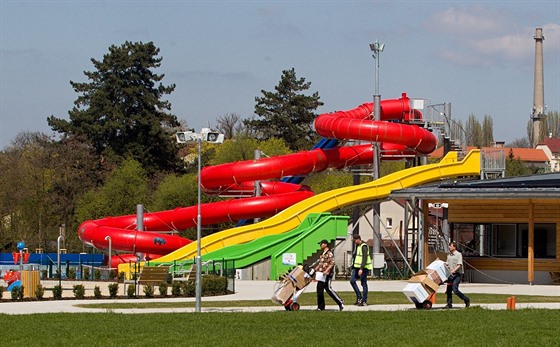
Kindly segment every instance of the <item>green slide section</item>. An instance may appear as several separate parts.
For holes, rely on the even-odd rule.
[[[267,235],[246,243],[227,246],[202,255],[202,264],[211,261],[215,263],[233,263],[237,269],[243,268],[267,259],[271,258],[271,279],[276,279],[282,272],[291,270],[295,265],[282,265],[282,257],[284,253],[291,253],[296,263],[301,264],[306,259],[318,251],[319,247],[318,242],[323,239],[331,241],[341,237],[347,237],[349,216],[333,216],[330,212],[323,213],[310,213],[298,227],[286,233]],[[176,271],[182,269],[187,270],[194,262],[194,258],[183,262],[175,262],[173,267]],[[201,270],[205,270],[204,266]]]

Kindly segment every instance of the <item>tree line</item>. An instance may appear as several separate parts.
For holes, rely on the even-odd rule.
[[[91,59],[94,70],[84,72],[87,82],[69,81],[77,96],[73,108],[68,111],[68,120],[51,115],[46,122],[58,136],[34,132],[21,132],[0,155],[0,251],[14,251],[17,241],[24,241],[30,250],[41,248],[46,252],[56,251],[58,234],[63,233],[66,248],[74,252],[89,252],[77,237],[77,226],[85,220],[136,213],[136,204],[144,204],[146,212],[165,210],[197,204],[197,149],[195,145],[180,145],[175,140],[175,132],[187,130],[189,125],[182,122],[171,112],[172,104],[164,98],[175,90],[175,84],[164,85],[165,75],[156,73],[163,60],[153,42],[126,42],[119,46],[112,45],[101,60]],[[318,135],[310,128],[318,107],[323,105],[318,92],[308,93],[311,83],[297,77],[295,68],[283,71],[274,92],[264,90],[255,99],[255,114],[248,118],[232,113],[218,117],[214,128],[225,134],[226,140],[222,145],[202,144],[202,166],[252,159],[257,148],[267,156],[275,156],[309,149],[318,141]],[[329,171],[309,176],[305,183],[318,193],[354,183],[352,172]],[[486,115],[481,126],[471,114],[462,132],[468,135],[467,142],[480,147],[492,140],[492,118]],[[403,162],[382,163],[381,175],[405,168]],[[202,229],[204,235],[232,225],[219,225]],[[177,230],[183,236],[195,240],[196,230]],[[554,122],[546,129],[558,127],[558,112],[549,116]],[[203,196],[203,203],[214,201],[217,197]],[[361,183],[372,179],[368,176],[360,176]]]

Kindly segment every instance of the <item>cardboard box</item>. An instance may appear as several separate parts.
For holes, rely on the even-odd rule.
[[[293,295],[295,290],[295,287],[292,281],[288,279],[287,279],[282,282],[282,284],[276,291],[273,295],[271,299],[273,302],[284,305]]]
[[[446,262],[445,262],[441,260],[435,260],[426,267],[426,271],[434,281],[435,282],[440,284],[446,281],[449,276],[451,275],[450,271],[447,266]]]
[[[310,282],[309,275],[304,271],[302,266],[298,266],[292,270],[288,275],[290,279],[298,289],[302,289]]]
[[[409,279],[410,284],[411,283],[418,283],[424,287],[428,293],[429,294],[436,292],[439,288],[439,284],[435,282],[430,278],[426,272],[427,271],[421,271],[416,273]]]
[[[424,286],[420,283],[408,283],[406,287],[403,290],[403,291],[405,295],[409,300],[410,301],[415,304],[421,304],[428,299],[429,295],[430,295]]]

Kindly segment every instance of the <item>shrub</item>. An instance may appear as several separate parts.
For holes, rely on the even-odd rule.
[[[55,285],[52,290],[54,300],[61,300],[62,298],[62,286],[60,285]]]
[[[76,299],[84,299],[85,295],[85,289],[84,285],[80,284],[78,284],[73,286],[73,292]]]
[[[202,295],[210,295],[208,296],[217,295],[222,295],[227,294],[227,278],[225,277],[214,275],[206,275],[202,277]]]
[[[176,297],[181,296],[181,283],[179,282],[173,282],[172,284],[172,288],[171,292],[172,296]]]
[[[136,297],[136,285],[132,284],[129,284],[127,288],[127,295],[129,298],[133,298]]]
[[[93,294],[95,299],[100,299],[102,298],[102,294],[99,286],[95,286],[94,289]]]
[[[83,270],[83,279],[87,279],[86,280],[90,278],[90,272],[91,272],[89,267],[84,267]]]
[[[41,277],[42,279],[46,279],[48,276],[48,272],[45,268],[44,270],[41,270]]]
[[[76,272],[75,268],[69,268],[68,271],[68,278],[71,279],[75,279],[76,277]]]
[[[109,275],[109,279],[114,280],[117,276],[117,271],[113,269],[112,268],[109,272],[108,277]]]
[[[95,269],[94,272],[94,277],[96,281],[100,280],[101,278],[101,273],[100,269]]]
[[[2,286],[0,286],[0,299],[2,299],[4,290],[4,287]]]
[[[13,301],[21,301],[23,300],[24,286],[23,286],[19,285],[21,286],[16,286],[12,288],[11,295],[12,302]]]
[[[38,300],[42,300],[44,297],[44,287],[40,284],[39,283],[36,287],[35,292],[35,296]]]
[[[150,284],[148,284],[143,286],[143,291],[146,297],[150,298],[154,297],[154,291],[155,293],[154,286]]]
[[[196,288],[195,281],[184,281],[182,284],[182,292],[184,296],[188,296],[191,297],[196,295]]]
[[[119,272],[118,275],[118,279],[119,281],[123,281],[125,277],[125,272]]]
[[[159,295],[165,297],[167,296],[168,288],[168,284],[163,282],[159,285]]]
[[[108,285],[109,294],[110,298],[115,298],[117,296],[118,292],[118,283],[112,283]]]

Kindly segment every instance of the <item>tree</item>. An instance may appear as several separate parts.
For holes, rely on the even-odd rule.
[[[493,132],[493,120],[491,116],[487,115],[485,115],[483,120],[482,129],[482,146],[485,147],[490,147],[494,143]]]
[[[82,196],[85,191],[95,185],[99,180],[99,175],[103,175],[103,170],[91,152],[91,148],[80,141],[54,141],[43,133],[19,133],[14,142],[0,157],[0,214],[4,219],[0,229],[0,239],[7,243],[24,240],[29,248],[43,248],[45,252],[52,251],[61,226],[65,225],[67,230],[74,230],[77,226],[74,216],[75,201]],[[65,237],[66,246],[79,242],[75,233],[68,233]]]
[[[505,176],[508,177],[528,175],[531,174],[531,171],[520,158],[515,158],[512,149],[510,148],[509,152],[506,159],[506,167]]]
[[[505,145],[507,146],[504,147],[519,148],[529,148],[531,147],[531,143],[530,145],[528,138],[524,137],[526,138],[521,138],[515,139],[510,143]]]
[[[473,114],[470,114],[467,121],[465,126],[466,138],[466,146],[474,146],[479,148],[482,147],[482,128],[480,123]]]
[[[255,156],[255,150],[259,150],[264,153],[261,157],[270,157],[287,154],[291,152],[286,143],[282,139],[274,138],[264,141],[259,141],[253,138],[242,136],[237,136],[234,141],[229,140],[224,142],[222,145],[216,147],[216,153],[210,161],[211,166],[224,163],[231,163],[236,161],[253,160]]]
[[[294,68],[283,71],[281,79],[279,83],[275,88],[276,92],[261,90],[263,97],[256,97],[255,114],[263,119],[252,119],[244,121],[245,124],[257,130],[261,138],[265,140],[272,138],[283,138],[292,150],[309,149],[317,137],[311,128],[311,124],[317,115],[312,112],[323,105],[317,92],[313,93],[311,96],[307,96],[302,93],[310,88],[311,83],[302,78],[298,79],[295,72]]]
[[[165,111],[171,109],[171,104],[161,99],[164,95],[174,92],[175,85],[165,86],[160,82],[165,76],[156,74],[152,70],[161,66],[162,57],[157,57],[160,51],[153,43],[133,43],[128,41],[119,47],[112,45],[101,61],[91,58],[95,71],[84,71],[85,76],[89,79],[89,83],[70,82],[76,93],[80,94],[74,103],[73,109],[69,113],[69,121],[51,116],[47,120],[49,125],[54,131],[62,133],[67,137],[83,136],[91,143],[97,154],[107,157],[132,158],[138,161],[150,173],[160,170],[174,170],[176,166],[176,147],[171,129],[179,125],[176,116]]]
[[[82,221],[110,216],[117,216],[135,214],[137,204],[149,205],[149,184],[146,171],[142,168],[138,162],[132,159],[126,159],[118,168],[111,172],[103,186],[89,191],[81,197],[77,204],[76,211],[77,220]]]
[[[231,113],[217,118],[217,124],[216,128],[219,132],[223,133],[226,139],[231,139],[238,135],[243,135],[248,136],[255,135],[251,133],[251,128],[244,124],[243,120],[239,114],[235,113]]]

